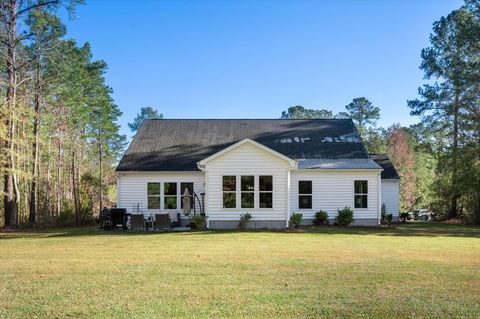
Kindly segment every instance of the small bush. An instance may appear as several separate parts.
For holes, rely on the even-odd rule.
[[[247,213],[242,214],[240,217],[240,219],[238,227],[240,229],[245,229],[246,227],[247,222],[252,218],[251,214],[247,212]]]
[[[353,211],[349,208],[351,207],[346,207],[341,210],[338,210],[337,220],[337,224],[341,226],[346,226],[350,225],[353,221]]]
[[[391,225],[393,219],[393,215],[391,214],[386,214],[386,219],[388,227],[389,226]]]
[[[458,219],[452,218],[454,219],[449,219],[445,221],[444,222],[444,223],[454,225],[460,225],[465,223],[460,219]]]
[[[408,212],[403,212],[401,213],[400,214],[400,219],[402,222],[406,222],[408,220],[408,216],[409,216]]]
[[[194,224],[196,229],[200,230],[204,229],[204,223],[206,222],[207,218],[206,216],[199,214],[194,214],[196,215],[191,215],[190,220],[191,225],[192,223]]]
[[[301,213],[293,213],[290,217],[290,225],[291,227],[298,228],[302,222],[303,216]]]
[[[320,210],[315,215],[314,221],[313,221],[315,225],[321,225],[328,224],[328,214],[326,211]]]

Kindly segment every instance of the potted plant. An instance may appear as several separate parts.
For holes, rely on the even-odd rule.
[[[248,213],[241,214],[239,223],[238,228],[243,230],[246,229],[246,226],[248,222],[252,217],[250,213],[246,212]]]

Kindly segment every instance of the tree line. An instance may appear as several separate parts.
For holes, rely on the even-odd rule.
[[[429,208],[443,217],[451,219],[460,218],[476,223],[480,223],[480,0],[467,0],[464,5],[434,23],[430,39],[430,46],[421,51],[422,61],[420,67],[424,72],[426,82],[418,91],[419,98],[407,101],[411,116],[419,117],[419,123],[405,127],[395,124],[387,128],[377,127],[376,123],[380,116],[380,108],[373,106],[369,100],[363,97],[355,99],[346,106],[346,111],[336,114],[326,109],[311,109],[300,106],[291,107],[282,113],[281,118],[352,118],[370,153],[385,153],[389,155],[401,176],[401,209],[405,211],[413,209]]]
[[[93,59],[90,45],[86,43],[81,45],[66,37],[66,28],[59,17],[60,11],[66,9],[70,16],[74,15],[75,6],[81,4],[82,0],[1,0],[0,5],[0,69],[2,80],[0,86],[2,98],[0,102],[0,154],[1,192],[3,200],[0,206],[4,213],[0,218],[7,227],[16,227],[20,224],[28,225],[43,224],[84,224],[92,221],[93,213],[112,200],[110,196],[115,183],[114,165],[125,146],[126,137],[119,134],[118,117],[122,114],[111,98],[112,89],[105,83],[104,75],[108,64]]]

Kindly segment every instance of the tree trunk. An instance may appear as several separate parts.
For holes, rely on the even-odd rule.
[[[39,66],[40,61],[38,61],[35,80],[34,112],[33,132],[32,155],[32,177],[30,191],[29,223],[31,227],[36,223],[37,208],[36,204],[37,196],[37,191],[38,169],[38,126],[40,114],[40,91],[41,85],[40,64]]]
[[[52,221],[49,201],[50,193],[50,185],[51,165],[51,136],[48,141],[48,148],[47,155],[48,153],[47,168],[45,188],[45,222],[50,225]]]
[[[103,196],[102,191],[102,173],[103,175],[102,168],[102,159],[103,155],[102,152],[101,137],[100,134],[98,139],[99,155],[99,214],[100,214],[103,207],[103,203],[102,200]]]
[[[81,222],[81,215],[77,189],[76,184],[77,184],[76,180],[79,178],[76,178],[76,172],[75,156],[76,158],[75,149],[75,145],[73,145],[72,152],[72,162],[71,166],[72,182],[72,187],[74,202],[75,209],[76,223],[77,226],[80,226]]]
[[[6,103],[8,112],[5,123],[8,131],[6,139],[4,143],[4,151],[7,155],[6,158],[4,184],[4,197],[5,227],[16,227],[18,224],[18,212],[19,194],[16,186],[17,184],[15,173],[14,148],[15,122],[16,94],[17,81],[16,58],[17,37],[16,37],[17,15],[16,17],[17,3],[15,0],[11,0],[8,4],[5,5],[6,9],[5,15],[8,16],[6,26],[7,40],[6,42],[7,52],[5,61],[7,74]]]
[[[453,116],[454,116],[453,138],[452,159],[452,171],[451,192],[452,196],[451,197],[451,203],[450,207],[449,218],[456,218],[458,215],[457,201],[459,197],[458,190],[457,170],[458,160],[458,146],[459,124],[459,96],[457,92],[455,100],[454,112]]]

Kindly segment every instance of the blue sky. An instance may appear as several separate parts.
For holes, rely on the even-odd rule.
[[[126,124],[132,120],[141,107],[151,106],[163,113],[166,118],[278,118],[282,111],[293,105],[301,105],[311,108],[324,108],[339,112],[355,97],[365,96],[381,109],[380,127],[397,122],[406,125],[417,122],[417,118],[410,117],[406,101],[417,97],[417,89],[423,82],[423,72],[419,70],[421,49],[429,45],[428,38],[434,21],[462,5],[461,1],[237,1],[143,1],[87,0],[86,5],[78,6],[75,20],[67,21],[68,36],[82,43],[86,41],[91,43],[95,59],[103,59],[108,63],[107,82],[114,90],[113,96],[123,114],[120,120],[123,134],[131,135]]]

